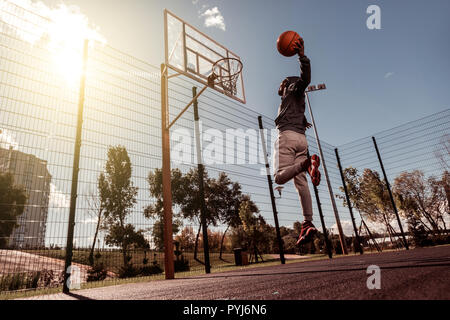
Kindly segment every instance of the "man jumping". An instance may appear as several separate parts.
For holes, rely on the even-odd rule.
[[[317,230],[313,224],[312,199],[310,193],[306,176],[306,171],[310,175],[313,185],[318,186],[320,183],[320,174],[319,170],[320,162],[320,158],[316,155],[308,158],[308,145],[305,133],[306,130],[312,127],[305,117],[305,91],[310,83],[311,79],[311,70],[310,61],[304,53],[304,42],[302,38],[296,44],[296,51],[299,56],[301,75],[300,77],[287,77],[281,84],[277,93],[281,96],[281,104],[278,112],[278,116],[275,121],[279,134],[278,138],[275,143],[274,166],[275,170],[274,179],[276,183],[282,185],[293,179],[299,196],[303,212],[304,220],[299,238],[297,242],[298,245],[304,244],[311,241]]]

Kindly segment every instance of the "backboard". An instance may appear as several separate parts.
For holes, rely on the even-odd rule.
[[[172,13],[164,9],[165,39],[165,63],[167,67],[178,73],[185,75],[194,80],[208,86],[208,78],[212,73],[213,65],[220,60],[227,58],[233,58],[242,61],[238,56],[197,29]],[[219,82],[215,83],[214,89],[227,96],[242,103],[246,104],[244,85],[242,73],[240,73],[236,82],[235,90],[232,93]],[[233,73],[232,66],[225,64],[220,64],[220,72],[226,76]],[[233,61],[231,59],[224,61]]]

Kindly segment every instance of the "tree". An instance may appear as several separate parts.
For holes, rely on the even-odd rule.
[[[99,232],[102,227],[104,213],[104,209],[101,205],[100,199],[94,193],[90,192],[87,199],[88,207],[88,212],[96,221],[96,226],[94,235],[89,255],[88,259],[91,266],[95,265],[94,264],[94,254],[95,246],[98,236]],[[96,187],[100,188],[99,183]]]
[[[13,231],[17,226],[17,219],[24,211],[27,198],[25,189],[14,185],[14,179],[11,173],[0,173],[0,248],[5,248],[8,244],[8,240]]]
[[[422,171],[416,170],[411,172],[402,172],[394,181],[393,190],[396,196],[402,216],[412,221],[420,223],[425,229],[432,232],[436,235],[441,233],[446,227],[444,218],[444,214],[448,214],[448,204],[446,192],[446,175],[440,180],[432,176],[427,179]]]
[[[240,204],[244,197],[241,191],[241,185],[238,183],[232,183],[225,173],[221,173],[218,178],[215,182],[213,189],[215,189],[217,193],[212,201],[216,202],[220,207],[220,202],[223,201],[228,204],[222,208],[225,210],[220,210],[219,214],[219,218],[221,222],[227,226],[221,237],[219,253],[219,259],[222,260],[224,243],[226,235],[230,227],[235,227],[241,224],[241,221],[239,215],[239,208]],[[247,197],[248,201],[251,198]]]
[[[261,215],[257,215],[252,211],[250,201],[243,201],[240,206],[239,213],[240,218],[242,222],[242,226],[246,236],[246,247],[251,250],[253,250],[254,257],[256,262],[258,262],[258,254],[262,258],[260,250],[258,250],[258,246],[260,243],[264,243],[268,241],[268,237],[264,232],[264,225],[266,225],[266,221]]]
[[[434,152],[434,153],[440,164],[443,170],[446,172],[450,170],[449,162],[448,160],[450,157],[450,134],[445,134],[440,138],[440,143],[436,148]]]
[[[284,250],[286,254],[295,254],[298,249],[297,243],[297,239],[290,234],[288,234],[284,236],[283,235],[282,239],[284,246]]]
[[[195,241],[195,234],[193,229],[192,226],[186,226],[181,232],[180,234],[176,236],[176,241],[180,242],[180,247],[184,250],[188,250],[190,251],[194,249]]]
[[[419,222],[417,218],[414,216],[410,216],[408,220],[408,230],[412,236],[412,239],[416,247],[421,247],[425,246],[429,243],[428,239],[427,232],[422,222]]]
[[[210,229],[208,229],[208,247],[211,252],[217,252],[219,249],[221,240],[223,235],[223,231],[214,231]],[[199,247],[202,248],[203,246],[203,242],[204,238],[203,237],[203,233],[201,233],[199,237]],[[194,245],[195,243],[195,236],[194,238]]]
[[[386,227],[386,230],[390,237],[392,243],[394,242],[393,237],[395,231],[390,222],[395,218],[394,213],[387,188],[385,182],[381,180],[379,173],[368,169],[364,169],[363,174],[359,175],[358,170],[354,168],[350,167],[345,169],[344,170],[344,178],[347,185],[350,201],[352,202],[352,206],[369,219],[370,221],[382,224]],[[348,205],[345,197],[341,195],[337,195],[337,197],[343,200],[344,207]],[[339,188],[343,193],[343,187]]]
[[[197,257],[199,245],[200,234],[202,226],[201,217],[201,203],[200,198],[203,196],[200,194],[199,177],[199,173],[197,168],[189,170],[184,176],[185,182],[181,187],[185,187],[185,196],[180,205],[181,214],[184,219],[188,219],[198,226],[194,248],[194,259],[197,261],[203,263]],[[220,199],[220,191],[215,190],[216,183],[215,183],[214,179],[210,179],[206,170],[204,172],[204,195],[206,211],[205,213],[206,217],[206,225],[207,227],[211,225],[216,226],[219,218],[219,213],[223,205],[224,204],[217,200]]]
[[[131,212],[132,208],[136,202],[137,188],[133,186],[131,179],[132,171],[131,162],[125,147],[121,146],[117,146],[108,148],[108,158],[105,167],[105,172],[100,174],[98,181],[98,185],[100,197],[100,205],[104,210],[104,224],[107,234],[104,241],[109,245],[120,247],[122,251],[124,268],[128,268],[131,258],[128,253],[130,249],[138,247],[147,247],[148,243],[143,236],[142,230],[136,231],[134,226],[126,223],[126,218]]]
[[[162,250],[164,247],[164,211],[162,189],[162,169],[156,169],[149,172],[147,180],[149,184],[149,190],[150,196],[154,199],[154,203],[147,206],[144,210],[145,217],[155,219],[155,220],[152,230],[152,235],[155,246],[158,250]],[[173,235],[177,234],[182,223],[181,219],[181,215],[179,211],[179,206],[183,203],[187,188],[186,184],[188,183],[182,173],[179,169],[172,169],[171,175],[172,195],[172,201],[174,206],[178,209],[173,212],[173,222],[172,227]]]
[[[448,171],[444,171],[444,172],[442,176],[442,180],[441,182],[444,189],[447,201],[447,206],[449,206],[450,204],[450,174]],[[448,214],[449,210],[447,210],[447,212]]]
[[[205,170],[204,175],[204,192],[206,211],[206,218],[207,226],[217,226],[219,221],[231,226],[240,224],[239,213],[239,206],[242,200],[248,200],[251,208],[254,212],[258,210],[253,202],[250,201],[250,196],[242,195],[240,185],[231,181],[225,173],[220,173],[216,179],[210,178]],[[194,243],[194,257],[198,262],[197,255],[199,245],[201,226],[201,208],[198,173],[197,168],[189,170],[185,175],[178,169],[173,169],[171,174],[172,192],[172,201],[175,208],[174,217],[174,234],[179,233],[175,226],[181,225],[181,219],[191,220],[192,224],[198,226]],[[154,204],[150,205],[144,210],[147,217],[155,217],[161,222],[163,218],[162,184],[162,173],[160,169],[157,169],[149,173],[148,181],[150,188],[150,194],[155,200]],[[222,236],[221,243],[223,248],[223,242],[227,229]],[[160,224],[158,226],[164,226]]]
[[[295,223],[294,221],[293,228],[296,234],[297,233],[299,235],[300,235],[302,226],[302,223],[298,221],[296,221]]]
[[[265,241],[264,241],[259,244],[259,249],[264,253],[279,253],[279,246],[275,227],[267,223],[260,226],[261,231],[264,235],[265,237]]]
[[[124,252],[129,249],[146,248],[148,247],[148,243],[143,234],[143,230],[136,231],[134,226],[131,224],[127,224],[123,226],[119,224],[113,224],[109,229],[109,233],[106,235],[105,240],[108,244],[117,246],[121,246],[124,248]],[[125,255],[126,259],[129,260],[129,256]]]
[[[210,181],[211,185],[212,197],[210,198],[211,206],[217,209],[216,210],[219,221],[227,226],[221,237],[219,258],[222,259],[224,241],[230,227],[234,228],[242,224],[239,214],[241,203],[247,202],[249,206],[249,210],[253,213],[258,213],[259,210],[255,203],[251,200],[250,196],[246,194],[242,194],[242,189],[240,184],[236,182],[232,182],[225,173],[221,172],[217,179],[213,179]]]
[[[164,224],[163,219],[157,219],[159,220],[155,220],[151,229],[151,233],[154,245],[156,250],[161,251],[163,250],[164,246]]]

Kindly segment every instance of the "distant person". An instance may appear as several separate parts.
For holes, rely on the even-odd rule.
[[[273,178],[277,184],[282,185],[293,179],[299,196],[303,212],[304,221],[302,224],[301,232],[297,243],[298,245],[308,243],[318,231],[312,223],[313,218],[312,201],[307,181],[306,172],[310,174],[313,185],[318,186],[320,182],[321,175],[319,171],[320,159],[316,154],[308,158],[308,143],[305,135],[305,131],[313,126],[307,120],[305,114],[305,91],[310,83],[311,79],[311,71],[310,60],[304,53],[304,42],[301,37],[296,43],[295,50],[299,57],[301,73],[300,77],[294,76],[285,78],[279,88],[278,93],[281,98],[281,103],[275,123],[279,132],[278,138],[275,143],[274,164],[275,173]]]

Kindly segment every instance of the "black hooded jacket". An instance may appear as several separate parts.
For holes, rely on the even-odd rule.
[[[300,77],[287,77],[288,82],[282,95],[281,100],[281,104],[278,112],[278,116],[275,120],[276,127],[280,132],[290,130],[303,134],[305,133],[307,121],[305,115],[305,97],[304,93],[311,80],[311,71],[310,60],[305,56],[299,58],[300,63],[301,75]]]

